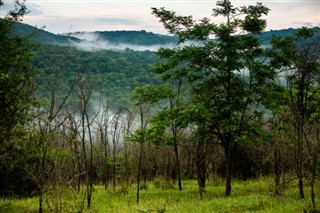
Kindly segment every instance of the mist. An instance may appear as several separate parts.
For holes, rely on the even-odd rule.
[[[68,34],[68,36],[69,36],[80,39],[80,41],[74,41],[70,40],[70,45],[75,47],[80,50],[89,51],[99,51],[104,50],[123,51],[129,49],[135,51],[151,51],[155,52],[156,51],[160,48],[170,48],[170,49],[174,48],[178,46],[176,43],[172,43],[155,45],[138,45],[126,43],[120,43],[118,44],[109,42],[109,41],[102,38],[99,34],[95,33],[90,33],[82,32],[84,33]]]

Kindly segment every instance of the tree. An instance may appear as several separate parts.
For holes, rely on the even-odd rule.
[[[93,189],[93,136],[92,132],[93,124],[98,114],[98,113],[90,111],[91,107],[90,102],[93,97],[94,88],[97,83],[98,75],[93,77],[88,73],[77,75],[76,73],[75,80],[75,87],[76,93],[79,103],[79,108],[81,128],[82,155],[84,164],[85,172],[86,193],[87,197],[87,208],[91,208],[91,201]],[[89,153],[87,153],[87,144],[89,141]]]
[[[22,194],[29,194],[35,188],[32,181],[28,180],[24,166],[26,161],[24,154],[23,145],[26,140],[28,132],[27,125],[32,119],[32,112],[31,108],[37,104],[34,95],[35,86],[33,83],[33,78],[36,73],[31,63],[31,59],[32,55],[31,51],[34,46],[28,37],[22,37],[13,33],[12,29],[15,23],[21,21],[23,17],[28,11],[24,2],[15,1],[15,9],[9,12],[7,16],[0,20],[0,110],[0,158],[1,194],[11,193],[10,188],[15,192]],[[0,0],[0,10],[4,3]],[[26,190],[21,190],[22,186]],[[15,183],[11,182],[15,179]]]
[[[231,181],[234,156],[242,142],[254,134],[259,134],[259,126],[254,123],[261,120],[262,114],[261,108],[262,92],[272,81],[275,74],[265,62],[266,53],[258,39],[252,34],[259,34],[266,28],[266,21],[261,17],[268,14],[269,10],[259,2],[254,6],[245,6],[238,8],[233,7],[229,0],[217,1],[217,8],[213,10],[213,17],[221,16],[225,18],[225,22],[220,24],[211,23],[210,18],[204,18],[197,22],[190,16],[180,16],[163,8],[153,8],[153,14],[158,17],[168,31],[179,38],[180,44],[190,40],[193,44],[173,49],[161,49],[157,52],[162,58],[166,59],[164,63],[158,64],[155,69],[157,73],[164,75],[169,79],[176,79],[181,76],[187,81],[192,91],[192,100],[189,111],[197,116],[190,115],[191,121],[195,126],[197,131],[205,130],[206,138],[217,138],[224,151],[225,156],[226,182],[225,196],[231,196]],[[169,74],[171,69],[175,69],[175,75]],[[242,35],[236,34],[237,31],[248,33]],[[209,38],[214,35],[215,41]]]
[[[57,64],[52,64],[48,63],[50,67],[48,73],[42,73],[41,77],[44,79],[44,83],[47,87],[49,95],[47,105],[43,104],[43,107],[39,108],[40,113],[37,117],[39,118],[37,125],[35,129],[35,133],[34,140],[39,148],[37,154],[41,160],[40,161],[36,171],[34,177],[37,181],[38,185],[39,197],[39,212],[43,212],[43,197],[45,192],[44,190],[50,179],[56,182],[56,185],[60,185],[59,180],[63,178],[58,176],[51,177],[50,173],[51,171],[47,159],[51,149],[54,147],[57,148],[58,146],[54,144],[54,140],[59,137],[60,133],[60,128],[67,119],[62,118],[62,111],[73,89],[73,85],[70,85],[70,88],[64,88],[66,84],[61,78],[62,70],[58,68]],[[61,169],[59,164],[58,168]],[[41,112],[42,109],[45,112]]]
[[[181,176],[181,169],[179,153],[179,145],[181,141],[182,132],[186,127],[188,123],[185,118],[182,112],[184,108],[183,106],[184,102],[183,97],[184,93],[183,90],[189,91],[188,89],[183,87],[183,83],[182,79],[176,80],[172,79],[167,81],[167,84],[163,85],[163,89],[168,90],[163,92],[167,95],[164,96],[166,104],[157,114],[153,116],[152,120],[152,125],[150,130],[153,135],[155,135],[156,141],[159,137],[162,138],[162,143],[173,146],[175,157],[175,162],[176,172],[178,176],[178,183],[179,191],[183,190],[182,189]],[[156,143],[160,143],[157,140]],[[166,78],[163,76],[164,80]]]
[[[285,37],[275,37],[271,42],[274,49],[271,62],[273,66],[281,69],[285,75],[287,86],[288,100],[288,104],[285,106],[292,118],[287,120],[291,123],[293,128],[292,133],[291,140],[293,144],[294,156],[294,167],[298,180],[299,194],[302,199],[305,197],[304,192],[304,185],[303,181],[304,177],[304,168],[306,165],[307,160],[305,154],[305,150],[307,146],[310,147],[311,140],[309,136],[314,135],[306,130],[311,127],[316,123],[315,119],[318,115],[318,110],[316,106],[320,105],[320,100],[318,94],[320,90],[319,80],[320,76],[319,54],[320,52],[319,37],[316,33],[315,29],[301,28],[295,34]]]
[[[33,102],[33,98],[32,94],[34,90],[34,86],[32,82],[32,78],[35,73],[30,61],[32,56],[31,51],[32,44],[28,39],[14,34],[11,30],[15,22],[20,21],[24,15],[28,12],[24,2],[16,1],[16,7],[14,11],[10,11],[8,16],[4,19],[0,19],[0,26],[1,30],[0,35],[0,143],[1,145],[13,135],[12,131],[18,130],[17,126],[22,126],[28,120],[30,113],[29,109]],[[0,7],[4,4],[1,0]]]
[[[160,86],[156,87],[152,87],[149,85],[145,85],[147,86],[142,86],[135,88],[135,93],[132,97],[134,103],[137,107],[137,113],[139,117],[139,128],[135,131],[134,135],[130,137],[130,141],[137,142],[140,144],[138,158],[137,184],[137,191],[136,202],[139,203],[140,187],[140,182],[142,167],[144,156],[145,143],[147,142],[147,128],[149,124],[149,118],[152,111],[152,107],[162,99],[167,96],[167,92],[166,87]]]
[[[110,133],[112,117],[112,109],[116,106],[114,106],[117,99],[117,97],[111,97],[106,100],[100,104],[100,108],[102,108],[101,115],[99,116],[100,118],[97,123],[98,133],[100,137],[101,146],[103,150],[102,171],[102,181],[105,187],[106,190],[108,185],[110,178],[110,165],[109,160],[108,160],[111,154],[110,151],[111,150],[110,146],[110,137],[108,137],[112,134]]]

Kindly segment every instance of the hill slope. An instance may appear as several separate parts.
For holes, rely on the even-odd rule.
[[[143,30],[139,31],[106,31],[84,32],[78,32],[66,33],[61,35],[51,33],[41,29],[20,23],[15,23],[14,30],[17,34],[24,35],[34,34],[35,35],[34,39],[37,43],[53,45],[62,45],[75,46],[85,50],[110,49],[123,50],[127,48],[135,50],[155,50],[160,47],[172,47],[176,45],[178,41],[176,37],[165,35],[156,34],[151,32],[147,32]],[[267,31],[261,34],[255,36],[259,37],[263,44],[267,45],[270,39],[274,36],[286,36],[294,33],[297,29],[290,28],[288,29]],[[92,47],[86,49],[82,47]],[[137,48],[140,46],[146,48]],[[156,48],[151,48],[153,46]]]

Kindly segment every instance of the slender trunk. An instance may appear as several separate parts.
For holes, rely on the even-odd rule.
[[[296,168],[298,179],[298,185],[300,198],[303,199],[305,198],[304,193],[303,174],[303,159],[302,152],[303,146],[302,148],[303,126],[301,125],[304,125],[300,117],[297,123],[298,124],[297,131],[297,139],[296,162]]]
[[[179,157],[178,144],[177,137],[178,129],[174,118],[171,118],[171,126],[173,141],[174,150],[176,161],[176,170],[178,174],[178,181],[179,191],[181,191],[182,190],[181,177],[180,161]],[[181,85],[182,83],[181,78],[179,81],[177,100],[178,101],[179,101]],[[170,110],[174,110],[174,102],[170,97]]]
[[[138,165],[138,170],[137,183],[137,187],[136,200],[137,204],[139,203],[140,187],[140,182],[142,166],[143,155],[144,151],[145,133],[145,129],[144,115],[143,110],[141,104],[139,109],[140,111],[140,122],[141,134],[140,149]]]
[[[225,194],[228,198],[231,194],[231,188],[232,170],[232,154],[230,141],[227,141],[226,147],[224,148],[225,153],[226,167],[226,183]]]
[[[301,122],[298,122],[298,136],[297,140],[296,161],[296,170],[298,178],[298,182],[299,192],[300,198],[303,199],[305,198],[304,193],[303,175],[303,166],[302,145],[302,136],[303,132],[302,128],[303,122],[299,121]]]
[[[125,156],[124,163],[124,170],[125,182],[128,186],[129,184],[129,177],[128,172],[129,168],[128,163],[128,152],[127,148],[128,148],[127,144],[125,144],[125,154],[124,158]]]
[[[205,148],[203,143],[202,142],[197,144],[196,163],[197,161],[197,175],[200,199],[204,198],[203,197],[203,194],[205,191],[206,178],[205,175],[206,171],[205,158],[205,154],[203,151],[204,147]]]
[[[84,175],[84,179],[86,187],[86,193],[88,193],[88,185],[89,187],[88,178],[88,174],[89,176],[88,171],[89,173],[88,169],[87,160],[86,148],[85,137],[86,137],[85,130],[85,116],[83,111],[82,114],[82,153],[83,157],[84,171],[85,172]],[[84,198],[84,202],[85,202],[85,196]],[[84,205],[84,203],[82,204]],[[82,174],[81,175],[82,177]]]
[[[305,72],[302,72],[302,75],[299,84],[298,91],[297,110],[298,108],[297,121],[297,167],[299,194],[302,199],[306,198],[305,197],[304,195],[303,172],[303,137],[305,133],[304,129],[305,121],[305,111],[306,113],[305,106],[305,96],[304,92],[306,88],[305,81]]]
[[[116,183],[116,136],[118,123],[118,119],[117,118],[114,129],[112,144],[113,146],[113,190],[115,193]]]
[[[311,180],[310,184],[311,188],[311,194],[312,206],[315,210],[316,207],[315,202],[315,197],[314,186],[316,173],[317,159],[315,155],[313,158],[313,162],[311,174]]]
[[[39,185],[40,189],[39,204],[39,212],[42,213],[43,211],[43,191],[45,186],[44,181],[45,183],[44,177],[45,179],[44,174],[45,164],[46,160],[47,146],[45,141],[46,141],[44,137],[45,137],[44,134],[45,134],[49,131],[46,130],[48,129],[41,131],[41,135],[40,140],[42,147],[42,156],[40,169],[39,180],[40,184]]]
[[[77,165],[77,173],[78,171],[77,180],[77,191],[80,192],[81,180],[81,175],[80,175],[82,172],[81,163],[81,159],[79,155],[77,143],[76,139],[74,142],[75,150],[75,154]]]
[[[281,195],[280,179],[281,177],[281,167],[280,163],[281,159],[279,143],[277,140],[274,145],[274,160],[275,168],[274,166],[275,178],[275,194],[277,195]]]
[[[304,193],[303,179],[300,175],[298,183],[299,185],[299,194],[301,199],[304,199],[305,198]]]
[[[87,112],[86,113],[86,120],[88,132],[90,147],[90,157],[89,166],[88,183],[87,200],[87,208],[89,209],[91,206],[91,202],[93,187],[93,143],[92,139],[91,130],[89,119],[89,116]]]
[[[105,175],[105,179],[104,183],[105,185],[105,189],[107,190],[110,179],[110,166],[108,160],[109,155],[110,157],[110,149],[108,149],[109,144],[109,140],[108,135],[109,134],[108,129],[108,124],[105,128],[104,135],[105,135],[104,144],[104,151],[105,165],[104,163],[105,167],[104,173]],[[108,122],[107,120],[106,122]]]
[[[176,158],[176,162],[178,175],[178,181],[179,191],[183,190],[182,189],[181,176],[180,161],[179,156],[177,142],[175,138],[174,140],[174,149]]]
[[[113,154],[113,192],[115,192],[116,184],[116,156],[115,149],[114,147]]]
[[[137,186],[136,201],[138,205],[139,202],[140,186],[141,168],[142,161],[143,147],[143,143],[141,143],[140,146],[140,150],[138,163],[138,167],[137,182]]]
[[[39,211],[38,209],[39,213],[41,213],[43,212],[43,194],[41,189],[40,188],[39,202]]]

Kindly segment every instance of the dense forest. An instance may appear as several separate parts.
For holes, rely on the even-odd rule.
[[[80,50],[76,44],[83,43],[82,32],[57,35],[20,23],[27,10],[25,3],[16,1],[16,8],[0,21],[0,194],[3,198],[18,197],[39,197],[38,211],[42,212],[53,205],[56,212],[60,212],[58,200],[63,200],[62,189],[66,189],[73,193],[83,193],[76,211],[80,212],[93,206],[94,185],[103,185],[106,190],[115,191],[118,186],[124,194],[132,184],[136,186],[136,203],[140,202],[140,191],[148,188],[148,181],[159,180],[170,183],[180,191],[184,190],[183,180],[197,180],[199,200],[206,196],[206,182],[214,177],[224,178],[226,198],[232,196],[232,180],[250,180],[264,176],[273,178],[272,195],[281,196],[291,187],[297,187],[299,198],[304,199],[309,194],[312,208],[316,209],[316,195],[320,193],[316,185],[320,177],[320,62],[320,34],[318,28],[304,28],[264,32],[269,9],[260,3],[235,9],[228,0],[218,1],[212,16],[225,18],[225,22],[217,25],[207,18],[197,21],[188,16],[180,16],[163,8],[152,8],[152,14],[159,18],[171,36],[158,35],[143,31],[92,32],[98,39],[115,45],[124,44],[151,46],[164,45],[155,52],[150,50],[137,51],[129,47],[122,50],[102,49]]]

